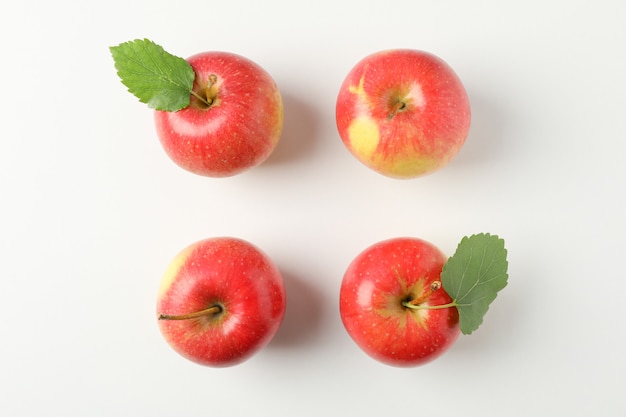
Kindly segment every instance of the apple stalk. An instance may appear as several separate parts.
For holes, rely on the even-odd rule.
[[[222,312],[222,308],[216,305],[210,307],[206,309],[190,313],[178,315],[174,315],[159,313],[158,320],[185,320],[209,316],[213,316]]]
[[[407,103],[406,103],[402,100],[396,100],[391,107],[390,112],[388,115],[388,120],[390,120],[394,118],[397,114],[399,112],[405,111],[407,107]]]

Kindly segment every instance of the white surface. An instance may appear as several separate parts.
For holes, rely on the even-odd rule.
[[[0,351],[0,415],[7,416],[211,415],[232,416],[408,415],[437,416],[624,415],[626,284],[623,267],[626,225],[624,210],[626,134],[626,3],[621,1],[431,2],[401,1],[229,1],[217,2],[125,1],[85,2],[13,2],[0,14],[2,149],[0,153],[0,250],[3,267],[0,290],[3,324]],[[510,279],[477,332],[461,339],[442,357],[424,367],[396,370],[365,357],[343,330],[338,313],[338,289],[343,272],[354,255],[375,241],[401,235],[425,237],[450,255],[463,235],[486,231],[503,236],[509,249]],[[236,52],[255,60],[273,75],[285,96],[286,124],[281,144],[266,165],[233,178],[214,180],[187,174],[168,160],[155,137],[151,111],[126,92],[115,74],[108,46],[146,36],[181,57],[212,48]],[[378,49],[408,46],[433,52],[448,62],[463,80],[473,105],[473,125],[464,149],[448,167],[428,177],[407,181],[391,180],[369,171],[348,154],[335,131],[334,112],[336,92],[347,71],[362,57]],[[155,294],[165,266],[178,251],[196,239],[227,234],[247,239],[269,253],[284,273],[288,294],[287,318],[273,343],[252,359],[239,367],[216,370],[197,366],[176,355],[162,340],[155,322]]]

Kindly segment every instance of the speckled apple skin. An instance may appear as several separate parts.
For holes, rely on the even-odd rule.
[[[284,114],[282,98],[277,85],[268,72],[247,58],[229,52],[204,52],[186,59],[195,72],[194,91],[202,92],[211,76],[217,77],[213,87],[216,97],[208,108],[192,95],[189,106],[176,112],[155,111],[154,116],[157,135],[168,156],[180,167],[196,174],[211,177],[226,177],[236,175],[261,164],[269,157],[279,142],[282,131]]]
[[[451,67],[435,55],[422,51],[407,49],[396,49],[377,52],[364,58],[350,70],[340,88],[336,103],[336,123],[339,134],[345,146],[358,160],[375,171],[393,178],[413,178],[431,173],[447,165],[462,147],[469,133],[471,115],[469,99],[462,83]]]
[[[248,359],[266,345],[276,334],[284,317],[286,306],[286,297],[283,279],[278,269],[268,256],[255,246],[245,240],[229,237],[217,237],[199,241],[182,250],[172,261],[164,274],[159,290],[156,309],[158,314],[182,315],[206,309],[217,304],[224,310],[218,315],[185,320],[159,320],[158,325],[163,336],[169,345],[182,356],[201,365],[220,367],[236,365]]]
[[[368,247],[353,260],[345,272],[340,289],[340,315],[347,332],[360,348],[371,357],[385,364],[402,367],[422,365],[440,356],[454,343],[460,332],[458,311],[455,307],[431,310],[414,310],[401,305],[404,300],[421,300],[421,304],[434,305],[443,305],[453,301],[442,287],[432,292],[431,284],[439,279],[446,258],[438,248],[421,239],[403,237],[385,240]]]

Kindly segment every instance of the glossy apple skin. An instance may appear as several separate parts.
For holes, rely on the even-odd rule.
[[[394,366],[405,367],[422,365],[438,357],[452,345],[460,333],[458,311],[455,307],[432,310],[414,310],[401,305],[404,300],[419,300],[420,304],[443,305],[452,301],[443,288],[432,291],[431,284],[439,279],[446,258],[438,248],[421,239],[401,237],[382,241],[367,248],[352,261],[344,275],[340,291],[340,315],[347,332],[360,348],[371,357],[383,363]]]
[[[192,244],[178,254],[170,264],[162,280],[157,301],[157,314],[181,315],[203,310],[217,304],[222,308],[222,312],[213,316],[182,320],[157,320],[160,330],[167,343],[182,356],[198,364],[215,367],[225,367],[238,364],[246,360],[268,343],[278,330],[283,319],[286,306],[286,296],[282,276],[268,256],[255,246],[243,240],[229,237],[219,237],[206,239]]]
[[[450,66],[438,57],[426,52],[407,49],[394,49],[375,53],[364,58],[353,67],[341,85],[336,104],[336,121],[339,134],[345,145],[354,156],[368,167],[384,175],[394,178],[412,178],[434,172],[448,164],[464,144],[469,132],[471,116],[469,100],[463,85]]]
[[[192,95],[189,106],[177,112],[155,111],[154,116],[157,134],[165,151],[176,164],[190,172],[209,177],[224,177],[233,176],[260,164],[268,158],[278,144],[283,126],[283,103],[278,87],[270,75],[255,63],[241,56],[225,52],[205,52],[186,59],[196,73],[193,90],[203,95],[211,75],[217,76],[211,91],[215,96],[209,108]]]

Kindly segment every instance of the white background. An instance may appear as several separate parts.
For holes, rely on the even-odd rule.
[[[4,416],[232,416],[409,415],[432,416],[626,415],[625,271],[624,264],[626,221],[623,202],[626,183],[626,4],[622,1],[372,1],[150,1],[52,2],[39,0],[2,6],[0,17],[1,76],[0,221],[1,280],[0,414]],[[463,336],[442,358],[418,368],[400,369],[382,365],[365,356],[344,332],[338,312],[338,290],[344,270],[357,253],[377,240],[404,235],[425,238],[450,255],[463,235],[487,231],[504,237],[509,251],[509,284],[493,303],[482,327],[470,336]],[[184,172],[166,158],[155,135],[151,111],[128,93],[118,79],[107,47],[146,36],[183,58],[208,49],[237,52],[259,63],[275,78],[284,96],[286,124],[281,143],[265,165],[229,179],[208,179]],[[439,55],[453,67],[466,86],[474,111],[470,136],[457,158],[440,172],[412,181],[391,180],[367,169],[350,155],[339,139],[334,122],[335,97],[344,76],[357,61],[376,50],[400,47],[423,49]],[[163,342],[155,321],[155,295],[165,266],[179,250],[198,239],[224,235],[246,238],[269,254],[284,273],[288,297],[287,318],[273,342],[247,363],[228,369],[203,368],[178,356]]]

